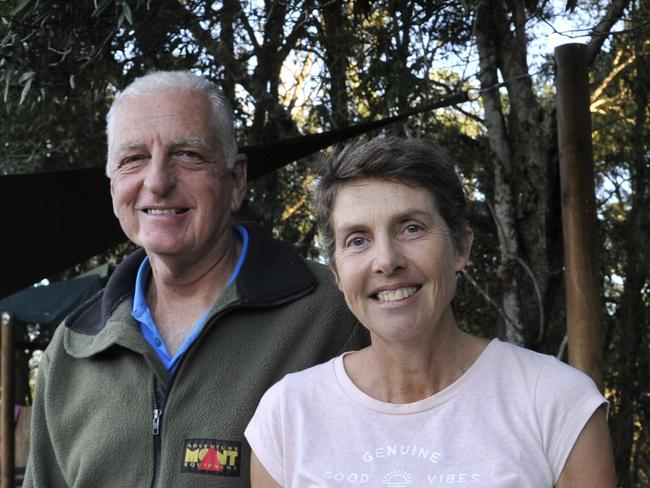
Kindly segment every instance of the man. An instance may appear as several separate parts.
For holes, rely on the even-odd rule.
[[[65,320],[45,353],[40,368],[33,413],[32,447],[24,486],[31,487],[200,487],[205,486],[248,487],[250,452],[242,433],[263,392],[286,373],[321,362],[349,348],[357,348],[366,340],[323,267],[303,260],[287,245],[274,240],[254,224],[232,224],[231,217],[244,199],[246,180],[246,157],[237,154],[229,108],[221,92],[211,83],[188,72],[159,72],[139,78],[117,97],[107,117],[108,154],[107,167],[114,210],[127,237],[143,248],[125,259],[113,274],[105,289]]]

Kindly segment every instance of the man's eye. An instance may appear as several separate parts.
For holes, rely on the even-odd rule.
[[[181,159],[187,160],[191,160],[196,161],[203,160],[202,156],[198,153],[194,151],[188,151],[190,150],[186,151],[178,151],[174,153],[174,156]]]
[[[120,167],[136,164],[140,162],[145,159],[145,156],[141,155],[133,155],[125,157],[119,162],[118,167]]]

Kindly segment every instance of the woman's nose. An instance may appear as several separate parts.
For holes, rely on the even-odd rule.
[[[374,251],[372,271],[376,273],[381,273],[389,275],[406,268],[407,262],[401,251],[399,243],[389,237],[376,239],[374,247]]]

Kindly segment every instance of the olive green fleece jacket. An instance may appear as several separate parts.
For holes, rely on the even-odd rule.
[[[286,374],[322,362],[346,350],[359,348],[367,344],[367,335],[349,312],[326,267],[304,260],[287,245],[272,239],[255,224],[245,224],[251,236],[247,256],[235,283],[227,288],[211,309],[206,325],[171,377],[145,339],[131,315],[135,276],[145,253],[138,251],[126,259],[115,271],[104,290],[68,317],[56,332],[41,361],[33,409],[32,447],[25,477],[24,487],[190,487],[249,487],[250,449],[242,434],[264,391]]]

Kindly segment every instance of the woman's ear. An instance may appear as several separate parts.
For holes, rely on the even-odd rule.
[[[330,262],[329,267],[329,268],[332,273],[334,277],[335,282],[338,288],[342,293],[344,291],[341,287],[339,276],[336,267],[336,263],[334,262]]]
[[[469,259],[473,242],[474,237],[472,229],[467,225],[463,232],[460,244],[461,244],[462,248],[460,249],[455,249],[456,254],[455,265],[455,270],[460,271],[465,268]]]

